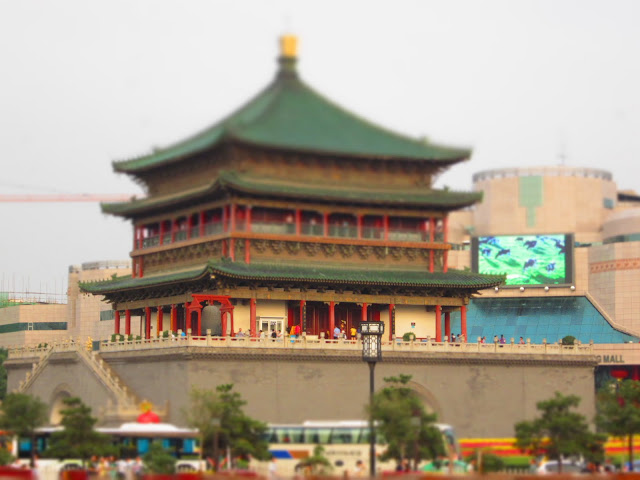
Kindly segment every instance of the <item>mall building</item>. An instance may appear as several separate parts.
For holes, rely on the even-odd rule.
[[[472,299],[468,312],[467,325],[470,339],[485,336],[489,339],[502,334],[517,341],[521,336],[534,342],[555,342],[569,334],[582,342],[594,341],[602,364],[610,367],[598,370],[613,372],[614,376],[639,378],[640,351],[637,343],[640,336],[640,197],[634,192],[619,191],[611,173],[603,170],[563,166],[530,168],[508,168],[478,172],[473,177],[473,189],[484,194],[482,201],[467,210],[453,213],[450,217],[450,238],[457,248],[450,254],[454,268],[471,268],[476,261],[489,251],[480,239],[499,239],[503,237],[538,238],[539,243],[557,241],[553,237],[567,235],[565,276],[548,283],[517,284],[484,290]],[[532,250],[527,250],[527,262],[536,261]],[[457,329],[455,319],[452,328]]]

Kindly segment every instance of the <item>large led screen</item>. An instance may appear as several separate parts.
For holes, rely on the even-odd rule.
[[[563,234],[553,234],[551,235],[519,235],[487,236],[474,238],[472,244],[472,265],[474,271],[485,274],[506,274],[506,285],[550,285],[571,283],[572,277],[572,236]]]

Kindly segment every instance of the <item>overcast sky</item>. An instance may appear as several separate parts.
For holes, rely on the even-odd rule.
[[[638,160],[640,155],[640,2],[632,0],[469,1],[268,1],[0,0],[0,153],[2,160],[0,193],[140,193],[135,183],[112,172],[111,161],[144,154],[154,146],[165,146],[207,126],[233,110],[270,82],[276,70],[277,38],[287,30],[300,36],[299,70],[305,82],[347,108],[375,122],[408,135],[475,149],[471,161],[452,169],[437,182],[458,189],[471,189],[471,173],[492,168],[560,164],[562,156],[566,165],[611,170],[620,189],[640,189]],[[0,203],[2,221],[0,290],[63,291],[68,265],[90,261],[127,258],[133,240],[129,223],[102,215],[97,204],[48,203],[42,204]]]

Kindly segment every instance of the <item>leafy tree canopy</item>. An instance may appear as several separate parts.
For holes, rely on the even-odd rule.
[[[171,474],[175,473],[175,467],[176,459],[158,442],[153,442],[150,446],[149,450],[143,457],[144,466],[146,471],[156,474]]]
[[[48,409],[47,405],[38,398],[27,394],[19,393],[9,393],[5,398],[1,405],[0,420],[0,428],[11,432],[19,437],[28,438],[31,440],[31,466],[35,466],[35,437],[36,429],[42,426],[46,423]]]
[[[537,408],[541,413],[540,417],[532,421],[525,421],[515,424],[516,446],[522,450],[526,450],[535,455],[545,454],[550,458],[558,461],[560,473],[562,468],[561,458],[574,455],[581,455],[592,460],[602,461],[604,436],[592,433],[584,416],[572,410],[580,404],[580,398],[574,395],[565,396],[557,391],[554,397],[537,403]]]
[[[268,460],[271,456],[268,449],[268,443],[264,437],[267,429],[267,425],[246,415],[243,410],[246,403],[238,392],[233,392],[233,384],[224,384],[216,387],[215,391],[194,388],[190,394],[190,407],[186,414],[189,425],[199,430],[203,439],[203,449],[207,454],[213,456],[229,448],[233,458],[241,458],[245,459],[251,456],[260,460]],[[217,436],[217,445],[213,444]]]
[[[111,445],[109,437],[93,430],[98,419],[91,416],[91,408],[87,406],[78,397],[64,398],[65,409],[61,410],[63,430],[52,434],[49,448],[44,452],[45,456],[56,458],[80,458],[84,464],[93,455],[103,455],[115,453]]]
[[[632,380],[628,380],[620,382],[612,382],[599,391],[597,397],[597,409],[596,422],[599,428],[610,435],[627,439],[627,444],[630,469],[633,469],[633,435],[640,433],[640,382]]]
[[[310,471],[309,473],[313,475],[327,475],[333,469],[331,463],[325,455],[325,449],[320,445],[316,445],[311,456],[307,457],[300,461],[299,465],[304,468],[308,468]]]
[[[408,386],[411,376],[406,374],[398,377],[389,377],[384,379],[387,386],[374,395],[372,411],[373,417],[377,424],[377,431],[385,438],[387,445],[387,449],[381,457],[382,460],[395,459],[398,464],[402,464],[403,460],[413,458],[415,469],[422,459],[433,459],[446,454],[445,447],[440,430],[434,425],[437,419],[436,415],[427,413],[421,400],[415,391]]]

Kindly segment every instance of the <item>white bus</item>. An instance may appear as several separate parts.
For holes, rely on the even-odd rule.
[[[132,460],[145,454],[153,442],[158,442],[176,458],[176,468],[181,471],[198,470],[204,467],[203,462],[199,460],[200,452],[198,430],[178,427],[168,423],[142,423],[133,422],[125,423],[118,427],[99,427],[94,430],[110,437],[111,444],[120,451],[120,458]],[[56,479],[60,469],[81,468],[81,461],[77,459],[68,459],[62,460],[45,458],[41,457],[49,445],[52,434],[63,429],[61,427],[45,427],[37,429],[36,437],[36,450],[41,458],[38,459],[38,469],[43,480]],[[14,452],[23,464],[28,464],[31,447],[31,439],[21,438],[16,443]]]
[[[284,477],[293,476],[301,460],[311,456],[316,445],[324,446],[324,454],[333,467],[332,474],[341,474],[346,471],[350,473],[354,471],[357,461],[362,461],[368,470],[369,462],[369,449],[370,433],[367,421],[307,421],[301,424],[272,424],[268,426],[267,437],[270,452],[276,460],[277,474]],[[451,456],[458,458],[460,451],[454,429],[450,425],[442,424],[434,424],[442,433],[446,448]],[[394,470],[396,466],[394,461],[381,462],[377,461],[376,466],[378,471],[385,471]],[[257,473],[267,475],[268,462],[253,462]],[[382,454],[386,448],[383,439],[378,435],[376,439],[376,456]]]

